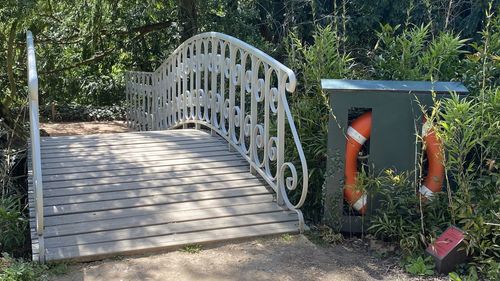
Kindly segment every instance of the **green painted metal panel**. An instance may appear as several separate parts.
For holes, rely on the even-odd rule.
[[[461,83],[453,82],[384,81],[350,80],[333,80],[321,80],[323,89],[328,94],[332,112],[329,123],[328,144],[328,157],[326,183],[324,192],[325,200],[325,221],[332,226],[347,232],[360,232],[367,229],[368,217],[378,205],[378,199],[376,194],[371,194],[368,203],[368,211],[364,217],[346,213],[342,194],[344,175],[344,165],[347,129],[349,125],[349,110],[354,109],[372,109],[372,128],[371,132],[368,162],[372,174],[376,175],[381,173],[386,169],[392,169],[401,172],[407,171],[412,172],[416,171],[417,156],[420,152],[421,144],[417,135],[421,132],[423,112],[434,104],[434,100],[448,98],[452,92],[462,95],[467,94],[467,90]]]

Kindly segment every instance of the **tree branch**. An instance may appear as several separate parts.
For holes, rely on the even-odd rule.
[[[148,33],[166,28],[171,26],[173,22],[169,20],[169,21],[154,23],[136,27],[133,27],[127,30],[122,30],[112,31],[105,29],[101,31],[102,36],[103,35],[127,35],[133,33],[139,33],[142,35],[144,35]]]
[[[112,35],[125,35],[133,33],[140,33],[130,39],[133,41],[151,32],[163,29],[172,25],[172,21],[166,21],[132,28],[128,30],[124,30],[111,33],[107,33],[107,30],[103,30],[102,33],[103,35],[107,34]],[[48,75],[68,70],[93,63],[101,60],[115,50],[115,48],[111,48],[107,50],[98,54],[96,54],[92,57],[72,65],[55,69],[46,71],[41,71],[39,75]]]
[[[115,50],[115,48],[111,48],[107,50],[98,54],[96,54],[92,57],[69,66],[64,67],[46,71],[41,71],[40,74],[41,75],[53,74],[59,72],[69,70],[77,67],[94,63],[94,62],[102,60],[105,56],[109,55],[111,52]]]

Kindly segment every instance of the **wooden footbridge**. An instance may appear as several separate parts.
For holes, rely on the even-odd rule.
[[[305,226],[300,209],[307,195],[308,173],[302,149],[287,102],[286,94],[294,92],[296,80],[292,71],[267,55],[244,42],[220,33],[203,33],[186,41],[154,72],[128,72],[126,76],[127,124],[138,132],[84,136],[40,137],[38,129],[38,85],[32,34],[28,32],[28,56],[31,136],[29,159],[29,197],[31,234],[34,259],[42,262],[72,259],[91,260],[108,256],[145,252],[190,244],[302,231]]]

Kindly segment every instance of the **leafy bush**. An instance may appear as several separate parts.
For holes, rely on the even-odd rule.
[[[466,252],[473,258],[473,263],[481,274],[489,277],[493,280],[492,276],[498,277],[500,253],[500,215],[497,210],[500,205],[500,164],[496,162],[500,154],[500,119],[497,114],[500,110],[500,89],[484,91],[484,97],[479,96],[469,99],[461,100],[456,96],[443,102],[440,107],[436,128],[444,144],[446,177],[447,181],[445,191],[437,194],[430,200],[422,200],[416,195],[420,180],[415,181],[413,176],[406,174],[396,174],[390,171],[380,177],[376,177],[369,183],[377,189],[381,197],[381,207],[373,218],[372,224],[369,230],[382,239],[398,241],[404,254],[409,255],[420,252],[451,224],[456,225],[464,231]]]
[[[25,162],[25,154],[23,150],[16,150],[11,148],[12,142],[11,141],[12,132],[0,126],[0,139],[6,140],[1,142],[0,153],[0,184],[1,188],[0,193],[0,252],[6,251],[18,255],[23,255],[28,236],[28,221],[26,215],[26,206],[27,198],[26,179],[24,166]]]
[[[460,56],[464,51],[464,45],[466,41],[448,32],[443,32],[436,37],[432,37],[430,31],[430,24],[414,27],[410,29],[405,29],[400,32],[400,25],[393,26],[387,25],[381,25],[381,31],[377,32],[378,40],[374,50],[373,67],[373,76],[380,79],[401,80],[425,80],[429,81],[444,80],[450,80],[460,75],[456,72],[460,64]]]
[[[476,53],[469,55],[462,62],[459,55],[464,41],[446,34],[427,40],[428,34],[427,27],[422,27],[403,32],[399,35],[394,35],[395,29],[385,26],[385,31],[379,33],[381,45],[376,48],[379,56],[375,58],[374,71],[380,78],[417,79],[453,79],[456,75],[453,69],[461,69],[470,76],[466,81],[471,83],[471,97],[461,100],[456,96],[434,105],[430,119],[435,121],[435,128],[444,145],[445,156],[446,182],[444,192],[435,195],[432,200],[422,201],[416,196],[422,173],[415,179],[413,175],[405,174],[395,174],[390,171],[383,175],[373,178],[369,184],[380,193],[382,204],[369,230],[382,239],[398,241],[404,254],[423,253],[424,248],[450,225],[455,225],[464,230],[466,250],[473,260],[465,271],[467,276],[481,276],[490,280],[499,280],[500,238],[500,214],[497,209],[500,204],[500,165],[498,161],[500,154],[500,90],[497,77],[499,36],[493,31],[500,30],[499,17],[494,18],[489,14],[487,24],[481,34],[483,39],[481,43],[470,44]]]
[[[31,281],[48,280],[48,276],[47,272],[48,268],[47,266],[32,262],[28,262],[21,259],[17,260],[12,258],[8,255],[4,253],[3,258],[0,258],[0,280],[5,281]]]
[[[414,178],[408,173],[396,174],[389,169],[385,174],[373,180],[369,183],[377,189],[375,189],[381,200],[381,205],[376,216],[372,218],[371,225],[368,230],[372,232],[377,236],[385,240],[394,241],[399,241],[400,247],[405,255],[410,255],[423,250],[427,245],[428,241],[432,240],[447,226],[450,219],[449,215],[443,205],[446,205],[446,199],[444,194],[436,194],[433,199],[425,204],[421,204],[420,198],[416,194],[416,189],[420,184],[414,182]]]
[[[291,96],[290,104],[295,123],[309,167],[309,193],[303,209],[310,220],[318,221],[321,216],[323,192],[321,188],[323,184],[326,167],[329,112],[328,97],[321,91],[320,78],[352,78],[354,74],[354,60],[350,55],[341,51],[339,38],[332,25],[324,27],[317,26],[313,36],[314,44],[307,44],[300,41],[294,33],[290,34],[288,54],[288,63],[298,74],[298,85],[297,94]],[[288,146],[287,159],[298,159],[294,146]],[[301,195],[297,193],[291,196],[293,201],[294,196]],[[292,143],[293,139],[289,139],[286,143]]]
[[[416,257],[417,258],[411,257],[407,258],[405,262],[405,270],[409,273],[416,275],[424,276],[429,275],[433,275],[434,273],[434,263],[432,257],[426,257],[425,259],[420,256]]]
[[[449,178],[453,178],[454,184],[448,183],[451,189],[449,206],[453,222],[459,225],[466,232],[466,249],[469,254],[475,257],[475,261],[482,272],[484,268],[498,268],[500,256],[500,215],[497,210],[500,205],[500,165],[498,161],[500,154],[500,120],[498,114],[500,110],[500,89],[484,91],[484,98],[480,96],[470,100],[459,101],[456,97],[445,102],[439,124],[441,128],[440,135],[445,145],[446,156],[445,165]]]
[[[496,88],[500,83],[500,17],[498,14],[500,13],[500,9],[497,9],[496,14],[492,13],[492,6],[486,13],[486,24],[482,31],[478,32],[481,37],[481,42],[471,42],[469,45],[473,52],[467,55],[464,61],[464,65],[461,70],[462,75],[461,79],[467,86],[470,91],[477,94],[486,88]]]
[[[18,255],[22,254],[22,250],[24,247],[27,239],[28,221],[24,212],[24,207],[22,203],[22,199],[20,196],[8,195],[4,195],[0,200],[0,252],[8,252],[15,253]]]

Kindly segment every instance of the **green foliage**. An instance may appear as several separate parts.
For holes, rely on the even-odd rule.
[[[462,79],[472,93],[477,93],[486,88],[496,88],[500,83],[500,16],[497,15],[500,13],[500,7],[495,11],[491,5],[486,13],[486,24],[482,31],[478,32],[481,37],[480,41],[470,43],[473,53],[466,55],[465,63],[462,70]]]
[[[486,90],[482,96],[475,97],[469,100],[459,100],[455,98],[445,101],[439,123],[441,128],[440,135],[443,139],[447,155],[445,165],[447,172],[454,182],[454,191],[451,195],[449,207],[453,220],[466,232],[466,249],[469,254],[475,257],[475,261],[480,271],[484,273],[493,268],[498,268],[498,261],[500,257],[500,214],[497,209],[500,204],[500,166],[497,162],[500,155],[500,119],[498,115],[500,108],[500,89]]]
[[[28,221],[26,215],[26,207],[27,193],[23,183],[26,178],[24,174],[25,153],[21,150],[13,149],[12,131],[6,128],[0,122],[0,217],[0,252],[6,251],[16,255],[23,255],[28,236]]]
[[[309,167],[309,183],[310,189],[304,209],[307,217],[313,220],[319,220],[322,206],[322,191],[320,187],[323,185],[326,164],[329,110],[327,97],[320,89],[320,79],[325,77],[334,78],[349,78],[354,76],[354,61],[349,55],[340,51],[338,36],[332,26],[323,27],[318,26],[313,35],[314,41],[313,45],[301,42],[294,33],[290,34],[290,45],[288,49],[288,64],[298,72],[299,87],[296,96],[292,96],[290,101],[291,109]],[[294,147],[290,146],[291,150],[286,152],[288,159],[297,159]],[[292,200],[300,193],[291,195]],[[293,142],[290,138],[287,142]]]
[[[419,197],[415,196],[419,181],[415,182],[410,174],[396,174],[391,171],[374,179],[370,183],[381,197],[381,207],[373,218],[370,230],[380,238],[393,241],[399,241],[403,253],[407,255],[421,251],[452,223],[465,232],[465,249],[474,261],[474,267],[484,276],[497,276],[500,256],[500,214],[497,209],[500,204],[500,165],[496,162],[500,154],[500,119],[497,114],[500,110],[500,89],[484,91],[484,95],[462,100],[455,96],[439,105],[436,130],[443,141],[446,154],[444,162],[447,174],[447,191],[433,195],[432,200],[421,201]]]
[[[203,246],[199,244],[189,244],[191,245],[187,245],[181,248],[180,251],[183,252],[191,254],[196,254],[202,251],[203,250]]]
[[[20,197],[9,195],[11,196],[4,195],[0,200],[0,252],[6,251],[20,254],[21,250],[24,246],[27,238],[26,232],[28,228],[28,221],[23,211],[23,205]]]
[[[426,257],[425,259],[420,256],[416,257],[410,257],[406,259],[404,269],[409,273],[415,275],[424,276],[433,275],[434,273],[434,263],[432,257]]]
[[[295,237],[289,234],[283,234],[282,236],[281,234],[281,239],[285,242],[291,242],[294,238]]]
[[[21,259],[17,260],[12,258],[7,254],[3,254],[3,258],[0,258],[0,280],[5,281],[33,281],[48,280],[48,276],[47,272],[48,268],[47,266],[32,262],[28,262]]]
[[[426,247],[428,242],[435,238],[442,230],[447,227],[450,217],[443,205],[446,205],[446,199],[445,194],[436,194],[430,202],[421,202],[421,200],[416,194],[416,185],[410,173],[395,174],[392,170],[387,170],[384,174],[369,181],[370,189],[380,195],[381,205],[376,214],[372,219],[371,224],[368,230],[378,237],[390,241],[398,241],[403,254],[409,255]]]
[[[310,45],[303,44],[297,36],[292,32],[290,36],[291,46],[288,52],[290,60],[290,65],[299,72],[303,76],[302,80],[304,89],[306,93],[317,94],[322,94],[320,86],[320,80],[325,77],[334,78],[348,78],[353,77],[354,60],[349,54],[341,51],[340,44],[341,41],[331,24],[324,27],[317,26],[313,34],[314,43]]]
[[[430,24],[403,30],[399,33],[400,25],[393,27],[389,25],[381,25],[381,31],[376,33],[379,40],[376,45],[374,51],[373,73],[374,77],[381,79],[402,80],[425,80],[429,81],[444,80],[442,81],[451,80],[458,76],[456,72],[457,68],[460,64],[460,55],[464,52],[463,48],[466,41],[448,32],[444,32],[433,38],[430,33]]]

